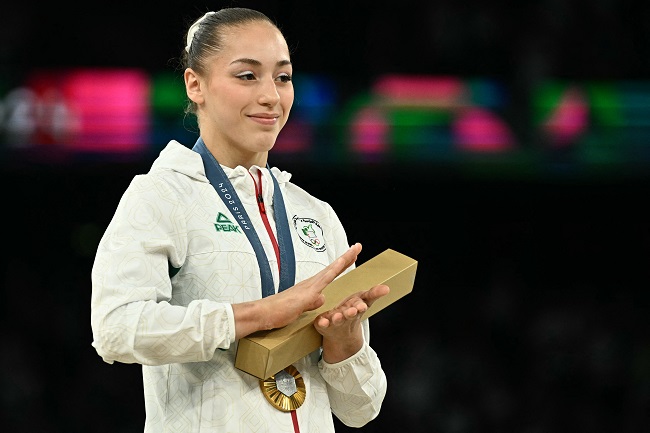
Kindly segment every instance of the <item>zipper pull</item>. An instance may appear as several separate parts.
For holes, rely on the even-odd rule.
[[[265,214],[265,207],[262,195],[258,193],[257,198],[258,206],[261,212]]]

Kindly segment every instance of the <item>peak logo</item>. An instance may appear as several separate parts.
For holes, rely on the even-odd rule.
[[[239,225],[232,223],[223,213],[219,212],[216,219],[214,225],[217,232],[233,232],[242,233],[240,229]]]
[[[293,220],[294,227],[299,236],[300,240],[306,245],[320,252],[325,250],[326,248],[322,229],[318,221],[310,218],[300,218],[294,215]]]

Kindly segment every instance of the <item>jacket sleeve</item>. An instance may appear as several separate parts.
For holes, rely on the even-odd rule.
[[[387,380],[379,359],[376,353],[369,344],[370,338],[370,332],[369,319],[362,321],[364,340],[364,345],[355,355],[339,363],[328,364],[322,358],[319,362],[319,368],[322,376],[327,384],[331,410],[343,424],[352,427],[361,427],[377,417],[387,391]],[[337,256],[349,247],[347,237],[341,223],[333,210],[330,211],[332,220],[338,222],[338,232],[335,240]]]
[[[187,233],[183,206],[176,192],[165,183],[149,175],[135,177],[120,200],[115,213],[99,244],[92,270],[91,323],[93,338],[92,345],[105,362],[137,363],[151,365],[210,360],[217,348],[228,348],[235,338],[234,317],[230,305],[206,300],[194,300],[186,306],[171,305],[172,285],[169,272],[170,267],[180,268],[187,254]]]
[[[377,355],[368,343],[369,322],[365,319],[364,324],[365,345],[353,356],[341,362],[334,364],[329,364],[321,359],[319,365],[321,373],[327,384],[330,403],[332,411],[342,423],[351,427],[361,427],[378,416],[387,388],[387,379]]]

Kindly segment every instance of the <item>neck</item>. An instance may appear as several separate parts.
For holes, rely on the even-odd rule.
[[[251,152],[226,146],[216,146],[212,143],[207,141],[202,137],[205,144],[208,149],[219,163],[219,164],[233,169],[239,166],[249,169],[253,166],[266,167],[268,156],[268,152]]]

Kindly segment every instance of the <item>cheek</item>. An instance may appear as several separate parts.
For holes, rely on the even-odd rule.
[[[244,85],[244,87],[231,84],[222,80],[214,80],[210,88],[210,95],[213,101],[213,104],[221,104],[226,103],[231,105],[246,101],[249,96],[249,92]]]
[[[244,107],[248,105],[249,101],[248,95],[246,93],[229,90],[224,91],[222,88],[221,91],[213,97],[212,103],[214,111],[219,114],[219,117],[224,118],[232,118],[237,116]]]
[[[292,88],[291,90],[287,90],[286,93],[281,94],[281,103],[283,107],[283,108],[287,115],[291,109],[294,101],[294,92]]]

